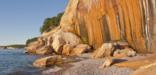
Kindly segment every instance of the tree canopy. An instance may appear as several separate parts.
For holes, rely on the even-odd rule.
[[[51,18],[46,18],[43,23],[43,24],[40,28],[40,33],[42,34],[44,32],[48,32],[59,25],[60,23],[60,21],[64,13],[63,12],[58,14],[56,14],[58,15]],[[26,45],[27,47],[29,43],[30,44],[32,42],[37,41],[38,37],[34,37],[34,38],[29,39],[26,41]]]
[[[59,13],[58,15],[51,18],[47,18],[45,19],[43,24],[41,28],[40,29],[40,33],[47,32],[48,32],[60,24],[60,21],[62,17],[63,13]]]

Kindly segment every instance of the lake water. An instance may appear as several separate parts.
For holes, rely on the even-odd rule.
[[[31,55],[25,54],[23,49],[10,50],[6,50],[0,49],[0,75],[39,75],[39,73],[40,73],[42,69],[38,69],[33,67],[32,64],[35,59],[39,58],[39,56],[33,55]]]

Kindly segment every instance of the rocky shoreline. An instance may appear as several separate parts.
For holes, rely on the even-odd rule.
[[[113,65],[113,66],[106,68],[102,68],[104,69],[99,68],[104,61],[103,57],[102,59],[94,59],[90,58],[91,54],[90,53],[84,54],[83,53],[80,57],[66,58],[70,60],[65,60],[67,61],[73,61],[71,62],[59,67],[58,66],[54,66],[54,67],[49,69],[42,72],[42,75],[129,75],[135,70],[133,70],[129,68],[120,68],[116,66]]]
[[[54,65],[56,66],[51,67],[46,70],[42,71],[41,75],[134,75],[132,74],[141,69],[139,68],[135,69],[130,67],[123,67],[119,66],[121,61],[123,64],[124,62],[131,61],[135,62],[136,60],[141,59],[146,59],[146,61],[148,61],[147,57],[153,56],[156,54],[147,54],[143,55],[139,54],[137,56],[133,57],[126,57],[118,59],[114,59],[114,64],[111,66],[107,68],[99,68],[104,61],[104,59],[103,58],[99,59],[94,59],[90,58],[91,54],[89,53],[85,53],[78,57],[68,57],[67,56],[66,61],[70,62],[63,65],[59,66]],[[144,62],[139,62],[142,63]]]

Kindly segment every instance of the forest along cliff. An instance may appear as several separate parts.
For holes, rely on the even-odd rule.
[[[50,31],[51,32],[43,33],[38,39],[38,41],[36,41],[28,45],[27,49],[28,53],[45,54],[50,54],[55,53],[59,54],[72,55],[78,55],[84,52],[89,51],[92,46],[95,49],[100,47],[103,43],[107,42],[116,41],[124,41],[128,42],[129,45],[138,52],[155,52],[156,39],[156,1],[154,0],[69,0],[69,2],[62,18],[59,26],[56,28]]]

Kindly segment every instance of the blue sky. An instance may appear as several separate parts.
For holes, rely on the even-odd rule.
[[[41,26],[45,18],[54,16],[60,12],[64,11],[65,8],[68,2],[68,0],[0,0],[0,45],[17,44],[21,44],[25,43],[25,41],[29,38],[30,38],[41,35],[40,34],[39,29]]]

